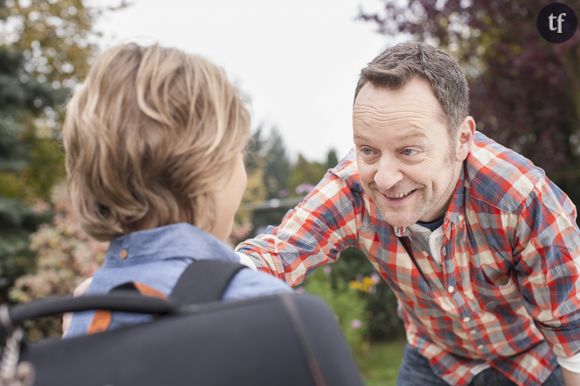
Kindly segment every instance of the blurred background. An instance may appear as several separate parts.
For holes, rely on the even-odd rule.
[[[551,44],[542,39],[536,29],[536,16],[548,1],[530,0],[358,0],[280,1],[252,0],[178,1],[0,0],[0,301],[16,303],[57,294],[69,294],[82,279],[92,274],[102,260],[106,245],[91,240],[75,225],[66,196],[62,147],[59,139],[65,104],[75,86],[82,80],[98,52],[114,44],[132,40],[145,44],[157,42],[200,54],[224,67],[233,82],[243,91],[252,112],[254,130],[246,163],[250,182],[231,239],[232,245],[271,224],[277,224],[288,209],[294,206],[351,147],[351,104],[359,70],[386,46],[409,39],[427,41],[452,53],[466,69],[471,87],[471,110],[479,130],[528,157],[548,174],[576,203],[580,202],[580,32],[563,44]],[[358,250],[345,250],[337,263],[314,272],[299,291],[308,291],[324,298],[334,309],[368,385],[394,385],[405,335],[396,314],[396,300]],[[48,320],[29,326],[29,334],[34,338],[60,334],[60,321]],[[580,0],[564,1],[580,15]]]

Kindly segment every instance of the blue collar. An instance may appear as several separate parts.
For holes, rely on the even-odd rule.
[[[178,223],[151,229],[138,231],[127,234],[112,240],[108,249],[105,261],[105,266],[113,266],[138,264],[150,261],[155,261],[172,258],[190,258],[195,260],[210,259],[221,259],[235,261],[239,260],[231,247],[209,234],[190,224],[184,223]]]

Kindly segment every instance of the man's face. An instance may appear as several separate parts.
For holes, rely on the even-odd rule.
[[[361,89],[356,99],[353,110],[354,141],[356,149],[358,168],[364,190],[376,204],[385,221],[394,226],[406,227],[415,223],[419,220],[427,222],[440,218],[446,210],[461,170],[462,161],[466,158],[473,140],[474,122],[469,116],[461,125],[457,142],[451,140],[440,104],[432,93],[429,82],[416,76],[398,91],[375,87],[369,82]]]

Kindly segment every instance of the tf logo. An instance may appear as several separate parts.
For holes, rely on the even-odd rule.
[[[578,26],[578,21],[574,10],[565,4],[555,2],[548,5],[543,8],[538,15],[537,20],[537,27],[540,34],[544,39],[552,43],[561,43],[570,39],[576,31]]]

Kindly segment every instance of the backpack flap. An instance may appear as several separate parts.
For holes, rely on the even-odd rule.
[[[255,386],[331,386],[354,386],[363,385],[349,350],[338,327],[334,316],[322,301],[308,295],[293,295],[285,294],[224,303],[220,302],[192,307],[195,311],[142,324],[128,326],[98,334],[56,341],[48,341],[32,345],[23,354],[23,360],[33,363],[36,374],[35,386],[57,385],[62,386],[101,386],[105,385],[126,386],[181,385],[220,386],[242,385]]]

